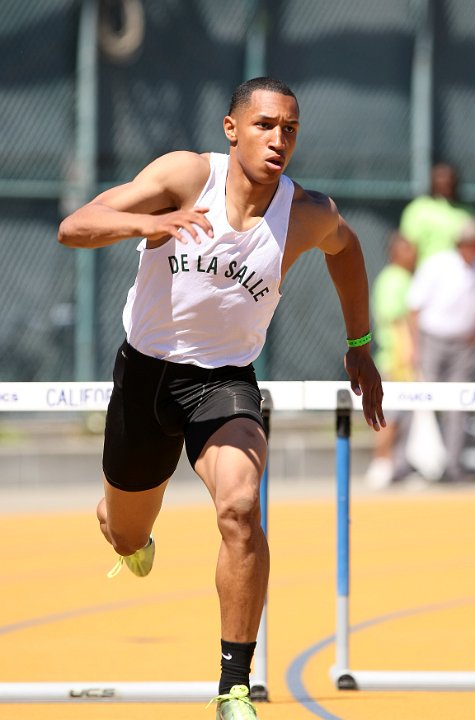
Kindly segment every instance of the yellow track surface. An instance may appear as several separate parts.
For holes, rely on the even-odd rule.
[[[217,679],[219,667],[218,606],[214,588],[214,566],[219,540],[211,506],[166,505],[156,529],[158,558],[150,577],[138,580],[125,569],[112,581],[105,574],[115,561],[114,553],[99,533],[93,511],[3,514],[0,531],[1,565],[0,681],[192,681]],[[351,664],[354,669],[475,670],[475,493],[469,489],[455,492],[357,497],[352,501],[352,573],[351,624],[374,620],[373,625],[352,635]],[[333,688],[328,671],[334,660],[335,588],[335,503],[331,497],[302,500],[271,501],[269,522],[272,568],[269,596],[269,685],[272,703],[259,705],[260,720],[301,720],[319,717],[346,720],[474,720],[475,692],[341,692]],[[0,705],[1,720],[181,720],[214,718],[215,710],[200,704],[75,704]],[[296,680],[304,684],[305,696],[295,698],[286,678],[289,668],[294,688]],[[325,646],[311,654],[298,672],[294,663],[306,650],[321,643]]]

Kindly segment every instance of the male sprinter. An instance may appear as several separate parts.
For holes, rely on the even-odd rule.
[[[235,90],[223,128],[230,145],[229,154],[173,152],[153,161],[130,183],[108,190],[64,220],[59,228],[59,241],[68,247],[99,248],[141,235],[139,270],[123,311],[126,338],[117,353],[114,371],[114,387],[107,415],[104,450],[105,496],[96,509],[102,532],[133,573],[140,576],[150,572],[155,548],[151,534],[168,482],[176,467],[184,443],[192,467],[207,487],[214,502],[222,541],[217,562],[216,581],[221,613],[221,676],[216,704],[218,720],[254,720],[258,717],[249,697],[249,673],[268,581],[269,551],[260,523],[259,486],[265,465],[267,449],[260,408],[261,399],[252,364],[261,351],[270,321],[279,301],[281,284],[289,268],[304,252],[316,248],[323,252],[340,301],[349,341],[344,363],[354,392],[362,395],[365,421],[377,431],[384,425],[381,381],[370,354],[367,276],[359,241],[328,196],[307,192],[283,174],[294,150],[299,127],[299,107],[294,93],[282,82],[267,77],[248,80]]]

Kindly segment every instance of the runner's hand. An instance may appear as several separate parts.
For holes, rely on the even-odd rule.
[[[197,231],[198,227],[202,229],[209,237],[213,237],[213,229],[211,224],[205,215],[209,210],[209,208],[201,207],[196,207],[186,210],[178,210],[154,216],[150,216],[150,231],[142,233],[150,240],[156,240],[170,236],[174,237],[183,244],[188,244],[188,239],[183,233],[184,229],[191,236],[196,244],[200,244],[201,241]]]
[[[364,416],[368,425],[376,431],[387,426],[382,409],[383,392],[381,378],[370,354],[369,349],[365,347],[360,348],[350,348],[347,352],[345,358],[345,368],[350,379],[352,391],[357,395],[362,397],[362,403]]]

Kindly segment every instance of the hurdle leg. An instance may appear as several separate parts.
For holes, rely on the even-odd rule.
[[[339,689],[354,689],[354,681],[348,670],[349,666],[349,521],[350,495],[350,445],[352,400],[349,390],[337,390],[336,427],[336,464],[337,486],[337,596],[336,619],[336,663],[332,671]]]
[[[257,639],[256,651],[254,661],[254,670],[251,677],[251,698],[255,701],[269,701],[268,688],[267,666],[268,650],[268,623],[267,596],[261,618]],[[260,490],[261,522],[264,533],[267,538],[268,530],[268,490],[269,460],[267,460],[261,483]],[[262,411],[264,423],[264,428],[267,440],[269,440],[270,434],[270,423],[273,404],[271,395],[268,390],[264,389],[261,392],[263,399]]]

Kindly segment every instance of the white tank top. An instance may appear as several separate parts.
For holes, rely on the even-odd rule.
[[[262,220],[248,231],[239,232],[228,224],[225,200],[225,190],[229,155],[210,153],[210,176],[195,205],[211,208],[207,216],[215,232],[212,239],[198,228],[201,242],[198,246],[190,236],[186,245],[172,238],[159,248],[147,249],[145,239],[139,244],[140,260],[136,280],[129,292],[123,315],[123,320],[128,342],[141,353],[173,362],[193,364],[206,368],[214,368],[226,365],[245,366],[257,358],[264,343],[268,327],[280,298],[281,266],[295,184],[287,177],[281,176],[278,188]]]

